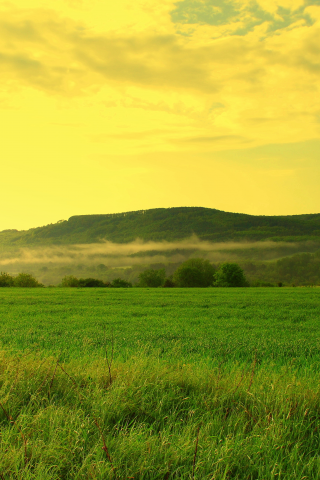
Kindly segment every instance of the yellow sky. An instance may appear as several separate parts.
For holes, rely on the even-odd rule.
[[[202,206],[237,212],[268,215],[320,213],[320,0],[142,0],[113,2],[104,0],[0,0],[0,116],[1,202],[0,229],[13,228],[23,229],[46,224],[77,214],[104,213],[173,206]]]

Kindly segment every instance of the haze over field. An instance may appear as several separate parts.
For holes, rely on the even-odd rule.
[[[50,223],[78,214],[107,213],[164,207],[200,205],[227,211],[273,216],[320,212],[319,174],[320,134],[320,66],[319,62],[320,0],[147,0],[107,2],[103,0],[13,0],[9,2],[0,0],[0,38],[1,206],[0,230],[13,228],[24,229]]]

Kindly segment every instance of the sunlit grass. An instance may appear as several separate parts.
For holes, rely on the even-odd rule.
[[[76,291],[54,289],[34,291],[1,290],[1,326],[2,350],[0,356],[0,478],[9,479],[175,479],[318,479],[320,466],[319,445],[320,396],[319,383],[319,311],[318,291],[310,289],[169,290],[140,290],[104,292],[100,290]]]
[[[320,466],[318,425],[320,417],[320,395],[318,378],[302,378],[291,367],[276,375],[269,366],[256,372],[254,360],[248,369],[235,368],[227,373],[222,366],[216,369],[179,364],[173,365],[155,358],[146,359],[142,354],[124,363],[115,362],[111,370],[111,380],[106,364],[98,361],[85,365],[80,362],[59,365],[56,358],[25,357],[11,356],[1,352],[1,451],[0,468],[5,478],[55,479],[88,478],[186,478],[210,479],[215,478],[317,478]]]

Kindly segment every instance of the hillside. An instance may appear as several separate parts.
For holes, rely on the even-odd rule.
[[[196,207],[180,207],[176,208],[162,208],[116,214],[71,216],[68,220],[24,231],[8,230],[0,232],[0,245],[4,246],[59,245],[93,243],[99,242],[103,239],[119,243],[126,243],[139,238],[145,240],[180,240],[195,234],[201,239],[214,242],[229,241],[259,241],[263,240],[284,241],[293,241],[320,240],[320,214],[311,214],[288,216],[256,216],[244,214],[226,212],[208,208]]]

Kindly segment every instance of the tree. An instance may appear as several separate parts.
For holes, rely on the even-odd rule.
[[[148,269],[139,274],[139,286],[142,287],[149,287],[154,288],[162,286],[164,284],[166,275],[165,270],[166,269],[161,269],[157,270],[153,269]]]
[[[44,287],[44,285],[38,282],[31,274],[25,273],[19,273],[14,279],[14,286],[16,287],[27,288],[31,288]]]
[[[65,276],[62,280],[60,285],[58,286],[63,287],[72,287],[74,288],[79,287],[79,279],[74,276],[70,275],[71,276]]]
[[[164,287],[162,288],[174,288],[175,286],[175,285],[172,279],[171,278],[167,278],[162,286]]]
[[[131,283],[124,280],[120,278],[116,278],[111,282],[110,287],[115,288],[128,288],[132,287],[132,285]]]
[[[5,272],[1,272],[0,277],[0,287],[10,287],[14,286],[14,278],[7,273]]]
[[[221,287],[244,287],[249,286],[245,276],[244,272],[238,264],[232,263],[224,263],[220,265],[218,270],[214,276],[215,281],[214,286]]]
[[[105,283],[101,280],[92,278],[85,278],[87,279],[80,278],[79,281],[79,287],[88,288],[96,288],[107,287],[111,284],[109,283]]]
[[[213,284],[215,269],[213,265],[207,260],[199,258],[195,258],[188,260],[182,264],[180,266],[175,272],[173,276],[173,282],[179,287],[208,287]]]

